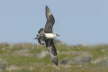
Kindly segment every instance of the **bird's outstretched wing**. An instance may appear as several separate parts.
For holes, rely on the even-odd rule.
[[[47,39],[45,40],[46,46],[49,50],[50,55],[51,59],[54,64],[58,65],[58,64],[57,51],[54,44],[53,39]]]
[[[46,8],[46,15],[47,21],[45,25],[44,32],[47,33],[52,33],[54,31],[52,29],[55,22],[54,16],[52,14],[49,8],[48,7],[47,5]]]

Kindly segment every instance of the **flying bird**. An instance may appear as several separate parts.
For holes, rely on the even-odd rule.
[[[56,33],[53,33],[53,26],[55,22],[54,16],[53,15],[47,5],[45,8],[46,13],[45,11],[47,21],[46,22],[45,27],[44,28],[40,28],[36,37],[36,39],[37,39],[39,44],[43,45],[47,45],[46,46],[48,49],[50,54],[51,60],[55,65],[59,65],[58,64],[57,51],[54,43],[54,39],[60,35]]]

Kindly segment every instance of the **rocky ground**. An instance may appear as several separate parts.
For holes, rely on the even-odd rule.
[[[48,51],[46,50],[48,49],[43,46],[38,45],[34,45],[30,43],[22,43],[12,44],[4,43],[0,43],[0,72],[108,72],[108,45],[90,45],[92,46],[84,45],[80,45],[72,46],[65,44],[56,44],[57,50],[58,50],[59,66],[56,66],[51,63]]]

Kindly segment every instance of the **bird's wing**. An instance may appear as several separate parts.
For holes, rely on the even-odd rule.
[[[53,39],[47,39],[45,40],[46,46],[49,50],[50,55],[51,59],[54,64],[58,65],[58,64],[57,51],[54,44]]]
[[[52,14],[49,8],[48,7],[47,5],[46,8],[46,15],[47,21],[45,25],[44,32],[47,33],[52,33],[54,31],[52,29],[55,22],[54,16]]]

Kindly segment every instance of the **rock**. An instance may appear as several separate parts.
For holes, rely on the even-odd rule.
[[[8,63],[4,60],[0,59],[0,71],[6,70]]]
[[[67,58],[69,59],[63,59],[61,62],[60,60],[60,64],[81,64],[90,63],[92,61],[92,57],[90,56],[78,56],[76,57],[71,59]]]
[[[108,66],[108,57],[100,57],[102,58],[98,58],[91,62],[94,64],[101,66]]]
[[[16,55],[25,56],[33,56],[31,55],[33,54],[29,53],[29,49],[24,48],[26,49],[22,49],[12,52]]]
[[[36,57],[41,58],[43,58],[47,56],[48,55],[48,51],[43,51],[41,52],[37,54],[36,53]]]
[[[81,64],[90,63],[92,59],[92,57],[90,56],[79,56],[74,58],[72,63],[75,64]]]
[[[19,67],[15,65],[11,65],[6,69],[10,72],[13,70],[20,70],[20,67]]]
[[[62,59],[64,60],[60,61],[60,64],[70,64],[68,63],[72,60],[66,59]]]

